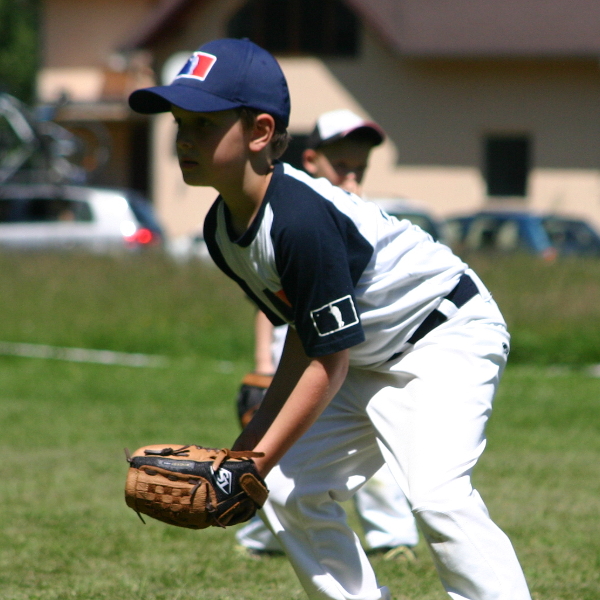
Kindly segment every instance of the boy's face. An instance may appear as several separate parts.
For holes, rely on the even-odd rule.
[[[361,185],[367,165],[372,146],[371,142],[343,139],[333,143],[323,146],[316,150],[306,150],[303,155],[304,168],[315,177],[325,177],[333,184],[353,193],[360,194]]]
[[[176,142],[177,154],[184,181],[189,185],[198,186],[212,186],[220,190],[223,183],[230,182],[243,172],[246,157],[247,143],[245,132],[237,111],[233,110],[205,113],[193,112],[172,106],[172,112],[178,127]]]

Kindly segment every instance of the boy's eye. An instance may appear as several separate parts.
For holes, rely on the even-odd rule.
[[[197,117],[195,124],[198,127],[206,127],[211,125],[211,121],[208,118],[204,117]]]
[[[204,117],[196,117],[195,119],[186,121],[187,123],[197,127],[199,126],[201,127],[206,125],[210,122]],[[179,117],[175,117],[174,122],[177,126],[181,127],[183,123],[183,119]]]

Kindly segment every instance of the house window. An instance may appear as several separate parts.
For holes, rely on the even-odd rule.
[[[530,166],[531,143],[528,136],[488,136],[485,140],[485,174],[487,185],[487,196],[526,196],[527,190],[527,179]]]
[[[230,20],[227,33],[229,37],[240,38],[248,38],[272,53],[287,54],[309,54],[329,56],[356,56],[358,51],[359,23],[355,14],[348,9],[341,0],[250,0]]]

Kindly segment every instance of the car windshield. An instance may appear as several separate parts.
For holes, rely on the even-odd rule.
[[[524,214],[504,214],[484,213],[466,217],[460,217],[451,219],[446,222],[446,235],[450,245],[458,250],[473,251],[502,252],[531,252],[543,254],[548,252],[552,247],[548,236],[542,227],[540,217]]]
[[[552,217],[544,219],[543,225],[550,239],[553,246],[562,254],[576,253],[579,254],[600,254],[600,236],[584,221],[564,219]]]
[[[505,218],[491,217],[479,217],[473,220],[465,241],[466,247],[473,250],[487,250],[514,251],[520,249],[522,245],[522,240],[519,234],[519,225],[518,221]]]
[[[0,198],[0,223],[23,223],[46,222],[88,222],[92,220],[91,212],[87,203],[81,201],[63,198],[37,197],[33,198]]]

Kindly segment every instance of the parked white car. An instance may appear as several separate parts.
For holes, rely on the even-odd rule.
[[[163,237],[161,229],[154,217],[151,206],[143,197],[133,190],[106,189],[83,186],[36,184],[7,184],[0,186],[0,247],[39,249],[46,248],[66,249],[73,248],[84,248],[92,251],[103,252],[118,249],[137,248],[161,243]]]

